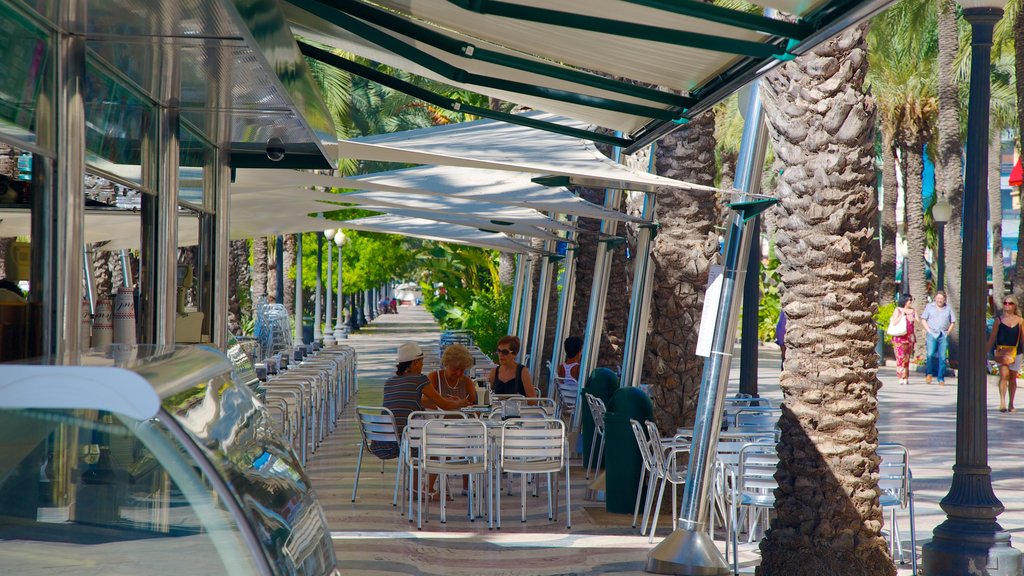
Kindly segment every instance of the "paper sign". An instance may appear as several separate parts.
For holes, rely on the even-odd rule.
[[[709,281],[704,300],[696,350],[697,355],[706,358],[710,356],[714,337],[715,327],[722,289],[724,283],[723,274],[724,268],[720,265],[712,265],[709,269]]]

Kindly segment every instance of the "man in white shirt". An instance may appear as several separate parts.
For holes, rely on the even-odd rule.
[[[934,301],[928,304],[921,315],[926,331],[926,384],[930,384],[935,375],[940,385],[944,385],[944,381],[946,362],[946,354],[948,347],[948,336],[955,322],[955,316],[951,308],[947,306],[945,292],[940,291],[935,294]]]

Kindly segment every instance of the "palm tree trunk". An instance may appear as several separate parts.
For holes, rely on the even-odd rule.
[[[875,313],[877,309],[878,277],[872,247],[877,216],[874,158],[875,104],[863,85],[867,67],[863,26],[844,32],[807,54],[778,68],[761,81],[766,117],[780,172],[777,247],[784,287],[781,303],[787,315],[787,363],[779,381],[784,395],[775,508],[777,517],[761,543],[762,561],[755,573],[763,576],[892,575],[896,572],[881,534],[882,514],[878,494],[877,370]]]
[[[883,136],[882,155],[882,171],[883,199],[881,215],[881,247],[880,270],[881,284],[879,301],[883,304],[894,301],[898,286],[895,278],[896,268],[896,242],[897,238],[896,213],[898,190],[898,184],[895,149],[892,136]]]
[[[499,255],[499,280],[502,286],[509,286],[513,285],[515,276],[515,257],[512,253],[500,252]]]
[[[1003,263],[1001,181],[1000,167],[1001,151],[1001,131],[998,126],[994,126],[990,135],[988,191],[990,235],[991,240],[992,270],[992,296],[997,312],[1001,312],[1001,305],[1005,290],[1004,270]]]
[[[256,307],[267,297],[267,285],[269,260],[268,251],[268,241],[266,237],[261,237],[253,240],[252,293],[252,316],[256,318]]]
[[[284,272],[284,302],[285,310],[290,313],[294,310],[295,296],[295,286],[293,268],[295,266],[297,246],[296,238],[294,234],[288,234],[284,236],[284,260],[283,264]],[[292,281],[288,280],[291,275]]]
[[[266,291],[268,302],[276,303],[277,278],[276,271],[277,258],[276,253],[276,247],[277,237],[272,237],[268,239],[267,258]]]
[[[229,278],[228,329],[230,333],[241,336],[243,317],[242,313],[243,301],[247,299],[249,289],[248,246],[248,240],[230,241],[229,252]]]
[[[1024,13],[1018,9],[1016,18],[1013,23],[1013,28],[1016,96],[1018,102],[1024,102]],[[1014,270],[1013,292],[1019,303],[1024,301],[1024,252],[1022,243],[1024,238],[1024,218],[1021,217],[1018,234],[1018,247]],[[1018,134],[1024,134],[1024,106],[1017,105]],[[1024,186],[1017,189],[1019,200],[1024,207]]]
[[[652,259],[655,266],[650,316],[651,323],[643,370],[643,381],[650,383],[656,422],[664,433],[693,423],[704,359],[694,355],[709,268],[718,255],[718,200],[713,193],[658,192],[657,219],[662,226],[652,245]],[[662,138],[655,146],[655,165],[657,174],[703,185],[712,185],[715,174],[714,149],[714,113],[707,113],[697,117],[683,128]]]
[[[906,232],[908,249],[908,267],[910,295],[914,297],[915,307],[919,314],[923,312],[926,301],[926,297],[929,293],[925,275],[925,238],[922,190],[923,150],[925,139],[919,130],[909,130],[901,150],[906,160],[907,170],[904,176]],[[914,357],[923,357],[925,349],[925,339],[921,333],[915,346]]]
[[[947,300],[955,315],[959,313],[960,280],[962,255],[961,238],[961,210],[963,193],[962,172],[962,144],[960,136],[960,103],[955,71],[955,60],[959,47],[956,6],[953,0],[938,0],[938,109],[937,132],[936,191],[939,197],[945,197],[953,208],[953,213],[944,230],[945,275],[944,286],[947,296]],[[949,354],[952,365],[956,365],[959,323],[955,323],[950,336]]]

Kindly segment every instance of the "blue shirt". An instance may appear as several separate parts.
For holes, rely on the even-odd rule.
[[[948,304],[940,308],[933,302],[927,305],[920,318],[925,321],[928,333],[937,337],[942,333],[946,332],[955,321],[955,316],[951,308]]]

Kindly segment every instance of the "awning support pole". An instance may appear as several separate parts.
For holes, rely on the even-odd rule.
[[[327,266],[325,286],[326,305],[325,318],[325,324],[323,338],[324,345],[333,344],[336,342],[333,331],[333,292],[331,284],[332,276],[332,261],[333,251],[332,247],[333,241],[329,238],[326,244],[327,256]]]
[[[303,236],[303,234],[299,232],[296,236],[296,250],[295,263],[296,269],[294,313],[294,346],[300,346],[304,344],[302,332],[303,326],[303,308],[302,285]]]
[[[523,285],[522,287],[523,293],[520,310],[519,331],[516,335],[520,338],[520,355],[519,359],[520,363],[524,363],[525,357],[529,349],[531,329],[531,317],[533,302],[533,279],[536,266],[536,260],[534,255],[530,254],[524,256],[525,262],[525,269]]]
[[[515,255],[515,271],[513,287],[511,307],[510,306],[508,335],[516,335],[519,333],[520,309],[522,302],[522,290],[525,272],[524,254],[520,253]]]
[[[581,385],[578,391],[576,406],[581,407],[583,385],[596,365],[603,331],[605,308],[613,251],[607,238],[615,235],[617,228],[617,220],[603,219],[601,226],[601,234],[605,239],[598,241],[587,320],[584,337],[584,342],[579,371]],[[615,189],[606,189],[604,207],[615,210],[621,202],[622,191]],[[582,409],[577,409],[573,415],[572,430],[577,432],[580,428]]]
[[[530,360],[528,370],[535,383],[539,384],[539,376],[544,353],[544,345],[547,319],[550,296],[551,281],[555,260],[549,255],[554,249],[554,241],[548,240],[544,244],[545,254],[539,256],[540,273],[531,342]]]
[[[554,335],[551,372],[549,376],[548,397],[554,398],[556,386],[555,381],[557,374],[557,366],[564,361],[564,352],[563,343],[571,323],[575,286],[576,248],[571,244],[567,244],[566,253],[561,269],[559,305],[555,335]],[[572,242],[577,233],[571,231],[567,236],[567,242]]]
[[[323,281],[323,238],[321,234],[317,234],[317,264],[314,311],[313,330],[314,328],[313,337],[314,342],[322,342],[323,336],[321,325],[322,306],[321,302],[323,289],[322,287]]]
[[[776,203],[778,199],[765,199],[748,202],[742,201],[729,205],[734,212],[727,236],[721,292],[717,307],[711,351],[704,364],[695,421],[692,446],[677,529],[649,553],[645,571],[662,574],[689,574],[724,575],[730,573],[730,568],[707,532],[714,463],[727,389],[731,357],[735,338],[743,286],[751,243],[755,240],[756,227],[748,225],[750,220]],[[750,96],[737,166],[737,188],[746,194],[752,193],[750,172],[763,166],[763,141],[761,154],[757,154],[759,138],[766,136],[757,81],[750,85]]]
[[[645,193],[642,217],[647,222],[638,227],[632,296],[627,323],[623,353],[621,386],[639,386],[644,360],[648,330],[654,267],[651,263],[651,249],[656,227],[653,223],[656,207],[656,196],[652,193]]]

